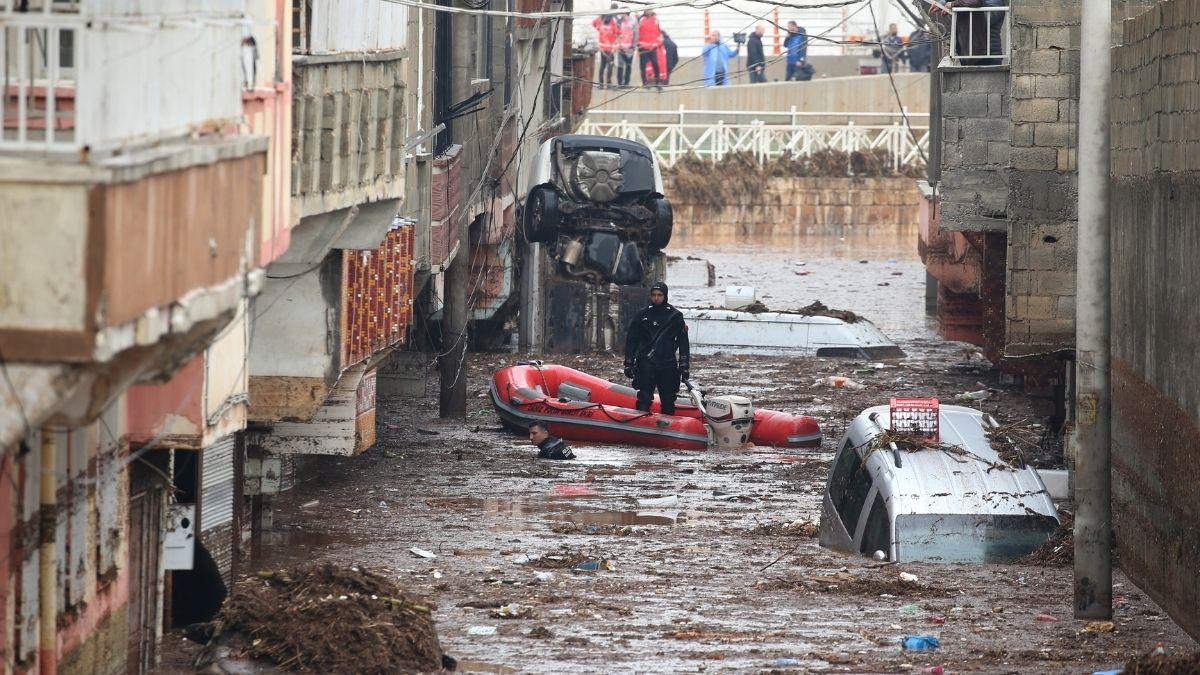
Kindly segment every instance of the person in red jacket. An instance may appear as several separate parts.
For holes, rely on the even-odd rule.
[[[637,44],[640,54],[640,65],[642,72],[643,86],[648,86],[652,81],[656,85],[661,78],[658,55],[659,49],[663,44],[662,32],[656,15],[653,10],[645,10],[637,28]],[[647,63],[653,71],[652,79],[647,79]]]
[[[618,59],[617,72],[618,86],[627,87],[630,83],[633,59],[636,48],[637,23],[626,10],[617,21],[617,55]]]
[[[598,33],[598,41],[600,56],[600,68],[597,80],[601,87],[605,88],[612,85],[612,78],[614,67],[614,54],[616,47],[618,35],[618,28],[616,19],[610,15],[605,15],[594,19],[593,24]]]

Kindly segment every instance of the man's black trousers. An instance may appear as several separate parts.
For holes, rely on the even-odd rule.
[[[633,384],[637,391],[637,410],[651,411],[655,389],[658,389],[662,412],[666,414],[675,414],[675,404],[680,388],[681,380],[679,371],[676,367],[656,368],[647,364],[642,364],[637,370]]]
[[[662,78],[659,69],[657,49],[646,51],[644,50],[640,52],[640,70],[643,86],[657,83]],[[646,66],[648,63],[653,71],[653,81],[647,81],[646,72]]]

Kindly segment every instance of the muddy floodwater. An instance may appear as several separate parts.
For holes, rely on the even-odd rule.
[[[321,560],[378,567],[433,603],[442,644],[466,672],[504,673],[811,672],[932,672],[1085,673],[1115,666],[1162,643],[1168,651],[1194,650],[1197,646],[1144,594],[1116,572],[1114,631],[1089,629],[1071,616],[1071,569],[1062,566],[889,564],[823,550],[804,523],[815,523],[832,454],[848,418],[899,391],[923,390],[950,402],[963,392],[988,388],[988,399],[974,403],[1007,422],[1039,430],[1040,405],[1001,381],[968,345],[940,341],[924,313],[924,272],[915,254],[915,233],[765,242],[673,242],[671,253],[709,258],[717,267],[717,288],[671,288],[677,305],[718,305],[724,285],[754,285],[769,308],[794,309],[818,300],[871,318],[911,356],[874,365],[830,359],[715,354],[695,358],[692,371],[715,393],[747,393],[761,406],[815,415],[826,433],[822,449],[800,453],[760,447],[741,451],[680,451],[575,444],[575,462],[542,461],[524,440],[503,432],[486,396],[490,372],[519,359],[511,354],[471,354],[467,420],[437,420],[435,375],[424,398],[380,400],[378,445],[358,458],[316,458],[304,469],[301,485],[274,500],[274,519],[251,568],[275,568]],[[544,356],[613,380],[620,380],[620,359],[615,355]],[[904,652],[899,644],[906,635],[934,635],[942,642],[937,652]],[[832,390],[813,383],[832,373],[862,382],[862,390]],[[171,662],[178,664],[190,649],[174,634],[165,640]],[[1051,443],[1039,463],[1062,463]],[[915,584],[899,581],[901,571],[917,576]],[[670,498],[651,507],[638,500]]]

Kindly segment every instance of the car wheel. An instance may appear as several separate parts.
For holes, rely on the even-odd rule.
[[[539,187],[532,190],[527,198],[524,208],[522,233],[526,241],[534,243],[546,243],[554,240],[557,235],[560,219],[560,213],[558,207],[558,195],[552,188]]]
[[[650,251],[656,253],[665,248],[670,242],[673,231],[673,209],[668,199],[658,198],[652,206],[654,214],[651,224],[651,230],[648,245]]]

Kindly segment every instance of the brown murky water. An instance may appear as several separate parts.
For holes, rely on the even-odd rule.
[[[471,355],[468,412],[466,421],[436,420],[436,398],[379,401],[380,439],[376,447],[358,458],[318,458],[306,469],[311,479],[275,500],[275,525],[255,564],[272,567],[323,560],[380,567],[435,603],[441,642],[466,672],[541,673],[680,672],[912,672],[943,665],[947,672],[1082,673],[1115,665],[1162,642],[1172,652],[1197,646],[1118,572],[1116,632],[1082,633],[1083,623],[1071,620],[1071,569],[1004,565],[879,565],[868,559],[821,550],[814,539],[765,533],[764,526],[816,520],[833,449],[847,417],[903,388],[924,387],[948,400],[980,381],[996,390],[985,409],[1008,419],[1036,420],[1033,404],[964,353],[964,345],[938,341],[923,313],[923,276],[912,237],[892,235],[843,241],[836,237],[761,243],[674,242],[673,254],[705,256],[717,265],[718,288],[672,288],[675,303],[716,304],[723,284],[755,285],[768,305],[785,310],[817,300],[864,314],[901,343],[911,356],[878,369],[831,359],[715,355],[696,358],[693,369],[716,392],[750,392],[758,405],[816,415],[827,435],[820,451],[675,451],[619,446],[576,446],[577,462],[539,461],[525,440],[503,433],[484,394],[491,371],[518,359],[512,355]],[[621,360],[611,354],[546,357],[616,381]],[[869,590],[875,582],[893,582],[900,569],[919,576],[919,585],[902,596]],[[909,634],[937,634],[942,650],[922,653],[901,652],[899,640]],[[828,374],[851,375],[867,385],[861,391],[827,390],[811,383]],[[532,608],[525,618],[493,619],[484,607],[515,603]],[[670,508],[647,508],[639,500],[676,496]],[[576,561],[608,561],[595,572],[571,569]],[[437,558],[417,558],[409,547],[433,551]],[[1038,614],[1051,614],[1057,622],[1036,621]]]

